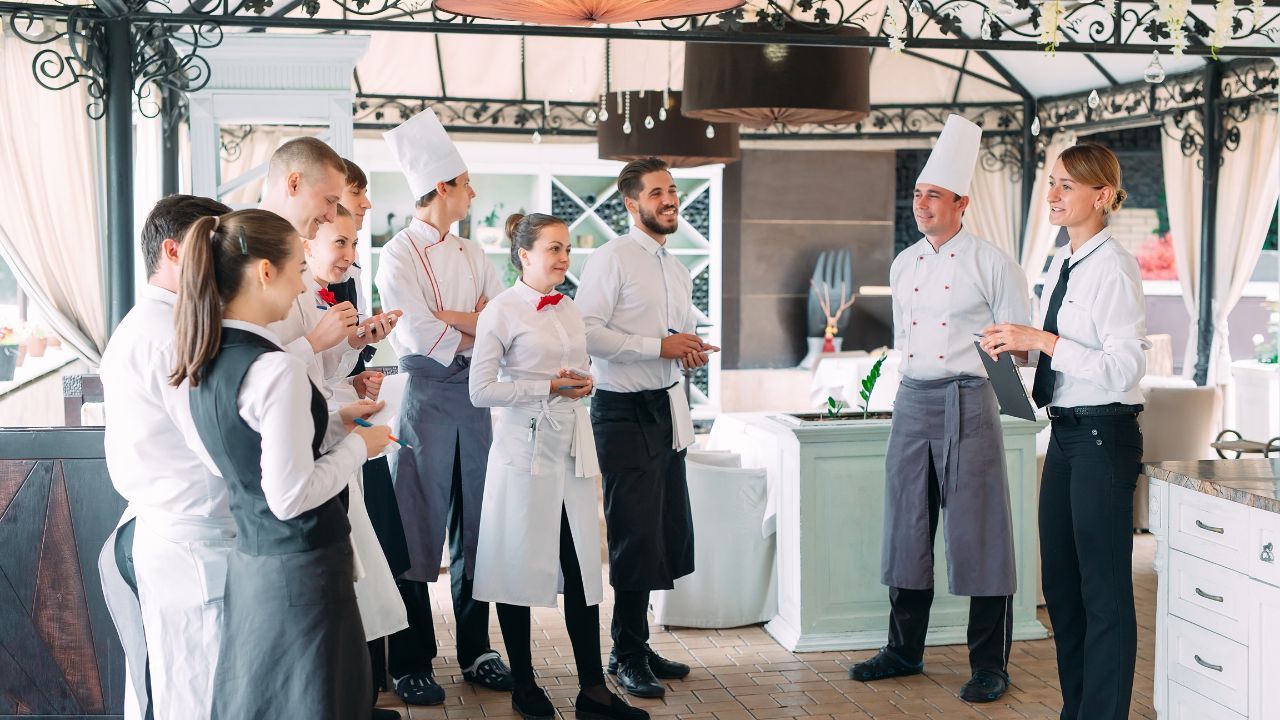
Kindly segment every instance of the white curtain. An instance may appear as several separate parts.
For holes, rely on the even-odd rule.
[[[1218,181],[1215,229],[1215,261],[1212,305],[1213,331],[1208,379],[1210,385],[1227,383],[1230,363],[1228,317],[1237,304],[1260,258],[1261,248],[1280,193],[1280,128],[1274,108],[1262,107],[1237,126],[1241,136],[1238,149],[1224,151]],[[1183,376],[1194,375],[1198,346],[1200,291],[1200,235],[1203,177],[1196,154],[1185,158],[1176,140],[1166,137],[1163,146],[1164,170],[1171,231],[1183,300],[1191,319],[1189,340],[1184,355]]]
[[[0,258],[9,264],[23,291],[52,328],[75,351],[95,366],[100,360],[106,337],[105,299],[98,210],[95,127],[85,112],[88,99],[83,82],[56,92],[40,86],[32,75],[33,58],[42,48],[52,48],[61,55],[70,52],[63,42],[37,47],[0,33],[0,142]]]
[[[1021,219],[1021,183],[1014,179],[1016,168],[1002,162],[1000,168],[988,169],[980,160],[973,176],[971,191],[971,204],[966,212],[965,223],[973,233],[995,245],[1013,258],[1017,258],[1018,231]]]
[[[239,144],[239,152],[234,159],[227,160],[225,150],[220,155],[220,180],[225,183],[268,162],[275,150],[288,139],[308,133],[296,129],[277,126],[258,125],[253,127],[251,132]],[[254,207],[259,202],[265,175],[264,175],[218,199],[233,207]]]
[[[1050,138],[1045,153],[1044,165],[1037,170],[1029,207],[1020,263],[1032,287],[1040,279],[1047,259],[1054,250],[1054,241],[1058,233],[1058,228],[1050,224],[1047,204],[1045,200],[1048,187],[1048,178],[1060,154],[1075,143],[1075,137],[1072,133],[1058,132]]]

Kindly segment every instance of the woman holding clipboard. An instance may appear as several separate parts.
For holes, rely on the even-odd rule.
[[[1137,385],[1145,372],[1145,303],[1137,260],[1112,238],[1107,216],[1120,208],[1125,198],[1119,162],[1111,151],[1099,145],[1077,145],[1064,151],[1051,171],[1047,200],[1052,224],[1067,228],[1071,243],[1059,249],[1048,273],[1041,329],[1002,323],[985,329],[981,347],[993,356],[1006,352],[1039,355],[1032,396],[1038,406],[1046,407],[1053,426],[1041,484],[1039,524],[1044,593],[1053,627],[1063,699],[1062,719],[1106,720],[1128,718],[1136,654],[1136,623],[1131,575],[1133,494],[1141,467],[1142,437],[1136,420],[1144,398]]]
[[[521,279],[491,300],[479,316],[469,383],[470,398],[477,407],[501,407],[489,456],[480,523],[473,595],[478,600],[495,602],[514,682],[512,707],[527,720],[554,717],[555,707],[535,682],[530,647],[530,606],[556,607],[558,587],[563,584],[566,622],[581,689],[574,704],[577,718],[591,720],[648,720],[647,712],[631,707],[607,689],[602,669],[598,607],[603,598],[597,504],[599,469],[589,413],[580,400],[593,391],[583,319],[573,300],[555,291],[569,268],[570,238],[564,220],[546,214],[514,215],[507,220],[512,262],[521,272]]]

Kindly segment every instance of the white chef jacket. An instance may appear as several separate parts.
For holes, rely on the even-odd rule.
[[[286,319],[271,324],[267,327],[279,341],[281,347],[303,361],[307,366],[312,381],[321,391],[331,408],[334,404],[332,386],[348,376],[357,364],[361,351],[353,347],[345,340],[339,342],[335,347],[316,353],[305,336],[321,321],[329,306],[318,296],[321,286],[309,272],[305,281],[306,291],[295,298]],[[368,316],[362,315],[359,319],[364,320]]]
[[[149,284],[140,290],[142,298],[120,323],[106,346],[99,371],[103,382],[105,422],[105,450],[107,466],[114,487],[131,505],[174,515],[230,519],[226,484],[208,461],[191,416],[187,383],[175,388],[168,382],[176,364],[173,310],[177,295]]]
[[[634,225],[628,233],[607,242],[589,257],[581,276],[575,300],[586,327],[587,348],[594,361],[595,387],[613,392],[630,392],[665,389],[681,379],[680,359],[661,359],[661,341],[672,331],[694,333],[698,317],[692,303],[692,281],[685,266],[663,246]]]
[[[1142,404],[1145,398],[1138,385],[1146,370],[1145,350],[1151,346],[1146,336],[1145,299],[1139,267],[1135,258],[1117,242],[1112,241],[1111,228],[1105,228],[1073,253],[1069,244],[1059,248],[1047,273],[1042,295],[1041,327],[1064,262],[1072,262],[1066,293],[1057,314],[1058,337],[1051,363],[1057,380],[1050,405],[1062,408],[1116,403]]]
[[[237,398],[237,408],[241,417],[250,428],[261,435],[261,486],[268,506],[279,519],[288,520],[317,507],[340,492],[366,460],[366,447],[358,435],[348,433],[338,413],[330,413],[320,459],[314,459],[312,452],[311,390],[307,368],[303,361],[288,352],[266,352],[255,359],[246,373]],[[278,340],[269,329],[254,324],[235,320],[223,320],[223,326],[255,333],[278,345]]]
[[[1028,324],[1031,317],[1027,281],[1020,267],[1001,250],[963,228],[936,251],[925,237],[896,256],[890,271],[895,340],[895,347],[901,354],[901,374],[919,380],[929,380],[960,376],[986,377],[986,372],[974,344],[981,329],[996,323]]]
[[[471,356],[471,349],[457,351],[463,334],[434,316],[433,312],[438,310],[473,312],[481,295],[492,300],[506,288],[481,246],[473,241],[447,233],[443,238],[434,227],[415,217],[408,226],[382,248],[375,280],[384,307],[400,309],[403,315],[389,336],[389,341],[399,357],[414,354],[430,358],[444,366],[450,365],[456,355]]]

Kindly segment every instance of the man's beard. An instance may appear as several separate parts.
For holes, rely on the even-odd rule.
[[[642,225],[649,230],[657,234],[666,235],[673,234],[678,229],[678,214],[676,222],[669,227],[662,225],[659,219],[656,215],[648,214],[642,207],[639,211],[639,217]],[[663,210],[668,209],[664,206]]]

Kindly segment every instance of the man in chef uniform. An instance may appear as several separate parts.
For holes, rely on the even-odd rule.
[[[479,244],[449,232],[452,225],[467,215],[474,194],[465,164],[432,110],[427,109],[383,135],[417,199],[412,222],[383,247],[375,280],[384,306],[399,308],[404,314],[388,339],[399,357],[400,372],[409,375],[399,419],[398,438],[413,447],[399,450],[390,464],[412,565],[397,582],[411,618],[411,629],[390,636],[388,666],[397,694],[411,703],[436,705],[444,701],[444,691],[433,678],[431,664],[437,651],[428,588],[438,577],[446,530],[449,536],[451,587],[456,626],[457,659],[467,681],[496,690],[512,690],[511,673],[488,642],[489,605],[472,598],[472,581],[487,461],[492,438],[490,410],[472,406],[467,385],[477,319],[486,301],[506,289]]]
[[[223,581],[236,534],[224,479],[210,472],[190,444],[202,448],[191,417],[187,384],[174,388],[168,382],[175,365],[173,312],[178,284],[182,244],[187,228],[201,217],[229,213],[230,208],[215,200],[187,195],[171,195],[157,202],[142,227],[141,246],[149,278],[137,302],[112,334],[99,366],[104,390],[106,464],[114,487],[129,503],[119,525],[104,546],[98,563],[106,599],[126,653],[125,717],[134,720],[149,716],[161,720],[200,720],[211,716],[212,680],[221,642]]]
[[[934,584],[934,539],[940,515],[944,522],[950,592],[971,597],[968,642],[972,675],[959,696],[969,702],[989,702],[999,698],[1008,687],[1007,666],[1012,627],[1011,602],[1016,585],[1011,516],[998,405],[975,347],[975,333],[996,322],[1029,317],[1029,298],[1024,274],[1011,257],[963,227],[971,179],[979,152],[981,129],[967,120],[951,114],[914,189],[914,214],[923,238],[897,256],[890,270],[896,350],[901,354],[902,383],[896,399],[886,460],[885,514],[882,555],[882,582],[890,587],[891,606],[888,645],[872,658],[851,667],[850,678],[865,681],[923,673],[923,655]]]
[[[629,232],[604,244],[588,259],[575,300],[582,315],[597,389],[590,409],[601,470],[610,561],[610,580],[615,596],[609,669],[625,692],[638,697],[662,697],[666,690],[659,680],[684,678],[690,670],[687,665],[661,657],[648,646],[648,610],[650,591],[673,588],[675,580],[694,571],[694,539],[685,472],[685,449],[693,443],[693,426],[687,399],[681,385],[681,370],[703,366],[711,349],[694,334],[698,318],[692,304],[692,282],[684,265],[666,249],[666,241],[679,225],[679,194],[666,162],[652,157],[627,163],[616,184],[634,224]]]

